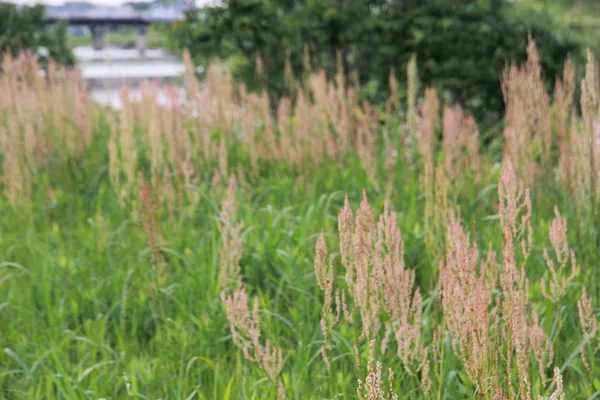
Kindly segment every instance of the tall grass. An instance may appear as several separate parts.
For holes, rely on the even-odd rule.
[[[171,90],[166,107],[155,102],[156,84],[145,84],[139,102],[122,90],[123,108],[119,113],[90,103],[78,72],[53,67],[42,77],[33,57],[5,58],[0,77],[0,156],[2,179],[0,234],[0,397],[10,399],[146,398],[150,399],[383,398],[592,399],[600,396],[600,343],[598,316],[600,225],[599,202],[598,69],[590,55],[582,88],[581,110],[574,100],[574,65],[569,61],[552,95],[544,90],[535,44],[531,41],[526,65],[509,65],[502,79],[507,105],[505,133],[484,148],[476,122],[457,105],[443,104],[434,89],[419,90],[416,61],[407,66],[408,100],[405,110],[399,99],[396,73],[390,74],[391,97],[384,107],[358,102],[357,89],[340,66],[337,77],[310,71],[299,81],[288,75],[289,96],[273,106],[267,92],[250,93],[219,64],[211,66],[206,83],[197,81],[188,56],[184,101]]]

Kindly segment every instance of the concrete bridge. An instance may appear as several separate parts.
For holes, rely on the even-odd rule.
[[[105,34],[110,28],[126,26],[135,28],[137,33],[136,40],[136,47],[142,57],[143,56],[147,45],[147,35],[149,26],[154,23],[159,23],[179,21],[184,20],[184,13],[174,8],[158,7],[149,10],[140,12],[124,8],[96,8],[88,10],[66,11],[54,9],[48,9],[45,18],[46,23],[52,24],[61,21],[65,21],[72,26],[85,26],[89,28],[92,36],[92,45],[95,50],[100,50],[104,48],[105,44]]]

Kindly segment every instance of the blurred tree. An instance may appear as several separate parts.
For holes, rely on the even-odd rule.
[[[523,12],[530,10],[543,10],[543,12],[551,15],[562,28],[568,30],[584,47],[588,47],[598,58],[600,55],[600,1],[596,0],[520,0],[516,3]]]
[[[67,25],[61,24],[51,27],[44,23],[45,8],[41,5],[17,7],[16,5],[8,3],[0,3],[0,59],[7,51],[16,56],[22,51],[26,50],[38,55],[43,64],[51,58],[60,63],[70,65],[74,63],[74,57],[66,43]]]
[[[361,94],[375,101],[383,100],[387,95],[388,76],[391,68],[404,67],[413,53],[417,55],[423,85],[437,85],[447,102],[460,101],[478,116],[499,116],[503,109],[503,101],[499,78],[508,59],[524,60],[526,56],[527,32],[532,33],[539,47],[541,59],[549,81],[559,74],[568,52],[579,53],[578,44],[557,28],[550,18],[539,12],[524,14],[515,12],[515,6],[500,0],[224,0],[218,5],[188,12],[186,21],[169,26],[167,32],[172,46],[180,49],[187,48],[202,66],[215,57],[228,60],[236,77],[244,81],[253,89],[265,84],[273,94],[284,93],[284,59],[289,56],[292,68],[296,76],[302,75],[304,48],[309,48],[312,68],[324,68],[331,77],[336,71],[336,50],[342,51],[346,72],[357,71],[361,83],[367,89]],[[265,83],[255,75],[254,67],[257,55],[262,57]]]

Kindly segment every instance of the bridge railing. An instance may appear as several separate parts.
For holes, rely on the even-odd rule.
[[[46,23],[55,23],[59,21],[65,21],[70,25],[85,26],[89,27],[92,37],[92,42],[94,50],[99,50],[103,49],[105,44],[104,37],[108,27],[121,26],[131,26],[136,27],[137,34],[136,41],[136,46],[143,57],[146,47],[148,26],[153,23],[180,21],[185,18],[184,13],[175,9],[169,8],[158,8],[145,11],[137,11],[129,9],[119,8],[96,8],[88,10],[84,10],[66,11],[52,8],[47,10],[45,17]]]

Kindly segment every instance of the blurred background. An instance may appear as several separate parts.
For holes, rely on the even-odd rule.
[[[532,35],[538,46],[548,88],[561,73],[566,53],[580,62],[588,48],[597,56],[600,51],[600,2],[593,0],[256,0],[166,0],[121,2],[117,0],[76,1],[64,2],[54,0],[36,4],[26,1],[0,3],[0,50],[15,55],[22,51],[35,52],[44,63],[50,58],[67,65],[77,64],[90,84],[93,99],[119,107],[118,86],[125,82],[134,85],[142,79],[158,79],[162,82],[177,84],[183,74],[182,51],[188,48],[198,68],[197,72],[201,77],[209,60],[217,58],[225,61],[236,79],[245,82],[250,89],[267,88],[274,100],[290,91],[289,82],[311,69],[324,68],[331,76],[335,75],[338,54],[347,75],[361,86],[360,98],[380,103],[388,97],[389,74],[392,69],[401,77],[411,56],[416,55],[422,85],[435,85],[446,104],[460,102],[484,124],[501,120],[504,106],[499,78],[507,60],[525,60],[528,33]]]

